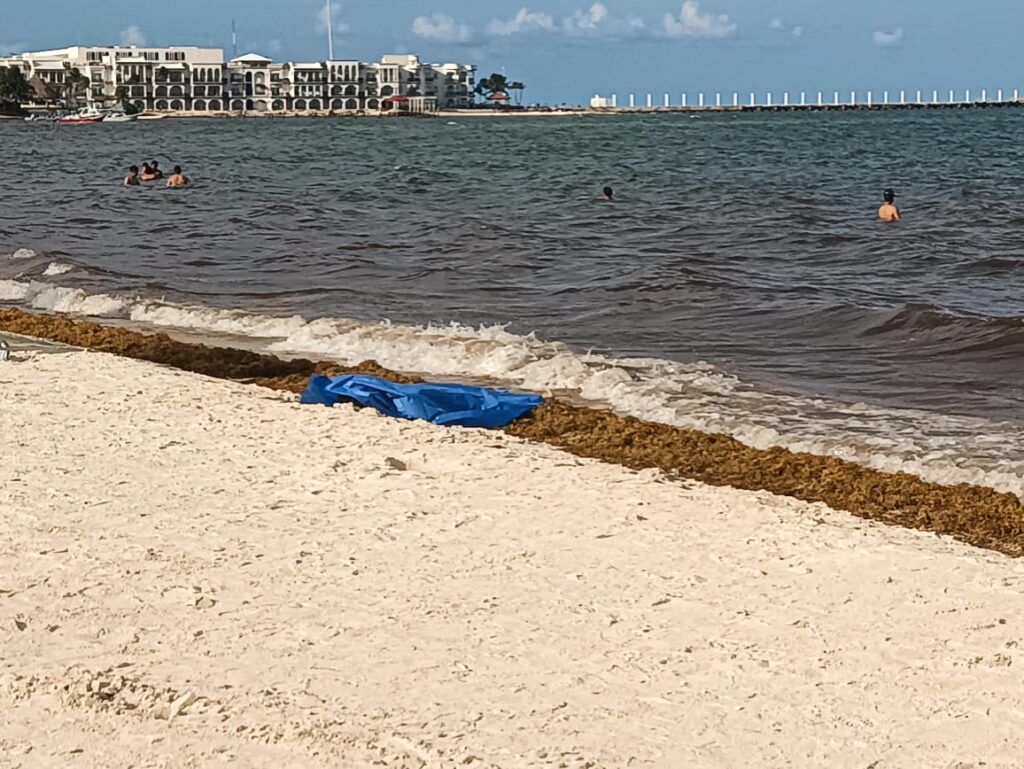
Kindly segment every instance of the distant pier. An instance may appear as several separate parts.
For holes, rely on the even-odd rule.
[[[762,94],[751,93],[743,99],[739,93],[725,95],[718,93],[708,95],[701,93],[691,100],[688,94],[684,93],[674,99],[667,93],[658,98],[648,93],[642,103],[635,94],[628,94],[621,104],[617,95],[605,96],[595,95],[590,101],[590,110],[600,112],[643,113],[684,112],[688,113],[721,112],[870,111],[921,109],[980,109],[1024,106],[1019,88],[1012,91],[983,89],[979,91],[930,91],[867,92],[863,94],[856,92],[781,93],[778,97],[771,92]]]

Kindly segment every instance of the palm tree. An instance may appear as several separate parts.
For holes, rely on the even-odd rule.
[[[509,86],[507,76],[493,72],[490,76],[479,81],[474,92],[488,100],[492,99],[495,94],[507,92]]]
[[[65,62],[66,71],[63,85],[60,92],[63,99],[66,103],[70,103],[72,106],[80,101],[81,97],[87,95],[90,84],[89,79],[81,73],[77,67],[71,67]]]

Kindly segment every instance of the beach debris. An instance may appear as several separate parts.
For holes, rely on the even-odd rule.
[[[385,457],[384,464],[390,469],[403,472],[408,470],[408,464],[394,457]]]
[[[399,384],[376,377],[361,375],[330,377],[317,375],[312,377],[301,399],[303,405],[321,405],[332,407],[340,403],[354,403],[360,406],[373,408],[386,416],[411,420],[421,420],[444,426],[456,426],[494,429],[506,426],[544,403],[544,399],[539,396],[454,384]]]
[[[208,596],[202,596],[197,598],[194,605],[198,609],[206,609],[211,608],[216,605],[216,601]]]
[[[10,359],[11,355],[11,351],[9,343],[0,339],[0,361],[5,361]]]
[[[176,717],[185,713],[186,709],[197,701],[197,697],[193,692],[188,692],[175,699],[170,705],[168,711],[168,721]]]

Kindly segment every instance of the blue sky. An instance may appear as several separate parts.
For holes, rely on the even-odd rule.
[[[415,52],[433,60],[471,61],[487,72],[502,71],[527,83],[527,100],[581,103],[594,93],[678,93],[823,90],[975,89],[1024,88],[1024,48],[1017,39],[1024,26],[1024,3],[1012,0],[871,0],[486,0],[335,0],[336,57],[376,58],[384,52]],[[230,47],[231,18],[238,20],[240,52],[254,50],[276,58],[310,59],[327,57],[320,12],[325,0],[106,0],[96,3],[79,0],[0,0],[0,49],[46,48],[75,43],[104,43],[133,40],[154,45],[197,44]]]

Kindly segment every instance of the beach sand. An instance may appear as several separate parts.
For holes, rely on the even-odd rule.
[[[886,526],[789,498],[670,480],[658,470],[635,472],[501,434],[394,421],[350,408],[299,407],[294,396],[96,352],[27,355],[0,365],[0,767],[573,767],[1018,767],[1024,744],[1024,697],[1018,668],[1024,661],[1024,562],[923,532]]]

